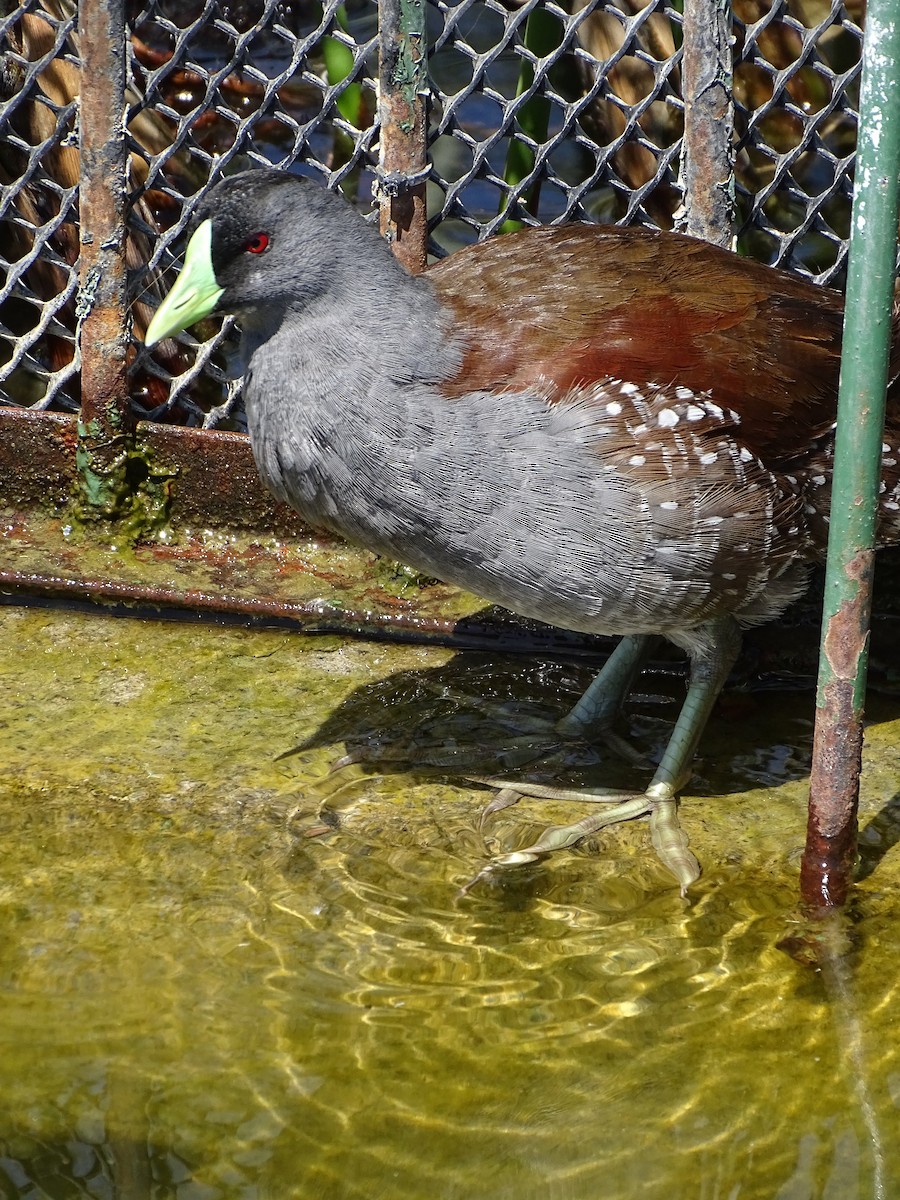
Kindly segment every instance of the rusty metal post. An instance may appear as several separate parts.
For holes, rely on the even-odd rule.
[[[682,207],[676,218],[676,228],[682,232],[730,249],[734,234],[735,207],[733,119],[732,14],[730,0],[685,0],[683,23],[683,60],[684,130],[679,181],[683,193]]]
[[[856,855],[857,815],[874,557],[874,540],[884,418],[896,254],[900,163],[900,0],[871,0],[866,15],[855,186],[853,203],[835,457],[807,837],[800,873],[801,898],[811,909],[821,910],[845,903]]]
[[[77,306],[82,398],[79,427],[78,470],[84,516],[107,517],[117,513],[128,490],[126,471],[131,424],[126,370],[127,316],[125,249],[126,172],[125,120],[126,38],[124,0],[79,0],[78,11],[81,64],[81,88],[79,118],[80,156],[79,210],[80,220],[79,292]]]
[[[427,171],[427,123],[426,116],[427,74],[424,0],[379,0],[380,61],[379,70],[380,161],[379,191],[381,232],[392,244],[396,256],[411,273],[420,273],[426,266],[427,232],[425,186]]]

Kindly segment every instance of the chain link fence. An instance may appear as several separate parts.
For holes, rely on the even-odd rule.
[[[375,0],[132,1],[126,4],[128,185],[130,194],[127,253],[133,331],[129,354],[131,401],[136,417],[207,428],[242,428],[239,388],[228,371],[229,327],[210,323],[147,353],[142,334],[180,254],[185,226],[210,179],[255,163],[276,164],[319,179],[368,211],[376,182],[380,132],[377,114],[378,9]],[[682,201],[678,178],[684,115],[681,1],[515,0],[429,0],[425,10],[429,78],[427,207],[431,254],[438,255],[517,224],[578,220],[674,225]],[[847,252],[861,48],[861,0],[736,0],[734,17],[735,191],[738,250],[839,287]],[[0,148],[3,190],[0,217],[0,400],[13,407],[76,411],[80,402],[78,255],[79,96],[90,99],[91,75],[83,77],[75,0],[28,0],[0,17]]]

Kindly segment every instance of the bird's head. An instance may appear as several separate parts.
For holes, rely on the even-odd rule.
[[[382,240],[342,198],[303,178],[272,169],[258,169],[227,178],[213,186],[198,206],[193,218],[182,271],[152,319],[144,341],[148,347],[214,313],[246,314],[290,306],[303,308],[359,275],[360,243],[379,261],[390,254]]]

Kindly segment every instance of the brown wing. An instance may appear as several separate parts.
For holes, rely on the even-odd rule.
[[[716,402],[740,413],[742,442],[769,462],[788,461],[831,425],[835,414],[843,307],[840,294],[691,238],[661,231],[575,224],[526,230],[467,247],[430,268],[426,277],[454,314],[456,331],[463,336],[467,351],[459,375],[444,388],[450,397],[475,389],[543,387],[554,400],[571,390],[610,375],[642,384],[677,382],[698,392],[709,391]]]

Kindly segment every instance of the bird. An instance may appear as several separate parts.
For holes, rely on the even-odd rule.
[[[595,789],[587,799],[606,801],[579,821],[547,828],[531,846],[494,858],[495,867],[533,861],[616,822],[648,816],[653,846],[685,894],[701,871],[677,816],[677,795],[687,782],[700,736],[739,652],[742,629],[775,619],[805,591],[811,567],[825,558],[843,313],[840,293],[678,232],[577,222],[521,229],[459,249],[415,276],[407,272],[375,228],[342,197],[310,179],[276,168],[259,168],[215,182],[195,207],[182,270],[146,330],[147,347],[216,312],[237,315],[248,428],[257,469],[266,486],[310,523],[529,618],[572,631],[622,639],[599,675],[557,729],[564,737],[601,736],[621,708],[652,639],[660,635],[687,653],[687,695],[657,768],[644,791]],[[896,313],[878,526],[880,545],[900,541],[900,421],[896,401],[900,338]],[[504,801],[563,790],[498,779]]]

